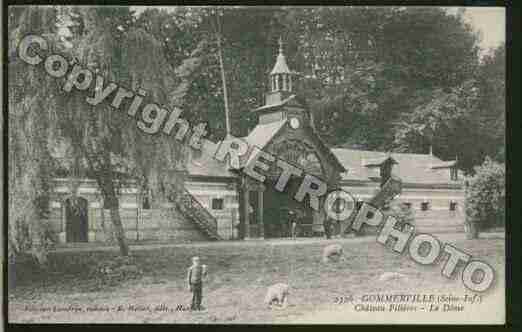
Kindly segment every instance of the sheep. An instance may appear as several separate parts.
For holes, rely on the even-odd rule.
[[[279,307],[283,307],[281,308],[286,308],[288,303],[289,287],[287,284],[282,283],[278,283],[268,287],[265,298],[265,304],[270,308],[275,301]]]
[[[337,244],[333,244],[326,246],[323,250],[323,263],[327,263],[335,261],[344,260],[343,251],[343,249],[341,245]]]

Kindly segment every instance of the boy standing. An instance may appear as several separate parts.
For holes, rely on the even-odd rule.
[[[189,267],[187,275],[188,289],[193,293],[191,306],[191,310],[201,310],[202,294],[202,290],[203,278],[206,277],[206,265],[200,265],[200,258],[196,256],[192,258],[192,266]]]

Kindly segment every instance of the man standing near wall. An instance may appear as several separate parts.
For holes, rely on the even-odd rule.
[[[289,217],[291,233],[292,239],[296,239],[297,233],[297,218],[295,212],[292,210],[290,210],[289,213]]]

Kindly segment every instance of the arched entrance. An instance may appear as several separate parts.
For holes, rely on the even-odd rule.
[[[313,218],[313,210],[310,208],[308,198],[304,198],[306,199],[299,203],[294,197],[303,179],[304,178],[300,177],[296,179],[290,179],[287,184],[284,191],[280,192],[275,189],[276,179],[271,179],[267,180],[267,188],[264,192],[264,218],[265,238],[291,237],[291,229],[290,221],[292,213],[299,226],[297,230],[299,236],[313,236],[312,226],[314,221]]]
[[[281,170],[273,164],[267,177],[263,201],[264,231],[266,238],[290,237],[291,233],[291,225],[290,220],[295,220],[297,223],[297,236],[312,236],[323,232],[321,214],[311,209],[308,196],[301,202],[295,201],[295,196],[299,189],[306,173],[323,179],[325,172],[315,148],[305,142],[294,139],[286,139],[273,147],[273,150],[278,159],[283,160],[299,168],[302,172],[302,176],[292,176],[287,183],[282,193],[275,189]]]
[[[85,198],[79,197],[75,197],[73,198],[69,198],[65,200],[66,226],[66,242],[88,242],[88,202]]]

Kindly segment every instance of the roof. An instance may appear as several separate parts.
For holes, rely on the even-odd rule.
[[[385,155],[380,157],[371,159],[363,159],[362,161],[362,165],[367,167],[370,166],[380,166],[386,162],[386,161],[390,160],[393,164],[397,164],[397,161],[394,159],[389,155]]]
[[[219,144],[206,139],[201,139],[202,145],[200,151],[192,149],[186,165],[187,172],[191,176],[222,177],[237,177],[237,173],[233,172],[229,166],[227,160],[221,161],[214,158],[216,152]],[[239,138],[246,141],[251,149],[255,146],[260,149],[263,149],[266,145],[277,133],[285,124],[286,120],[275,122],[256,126],[252,132],[246,137]],[[247,161],[245,157],[243,161],[240,156],[240,162],[243,163]]]
[[[451,181],[447,172],[442,172],[432,168],[431,166],[443,163],[443,161],[433,155],[427,154],[401,153],[392,153],[341,148],[330,149],[348,171],[341,174],[342,180],[365,181],[372,181],[375,177],[375,170],[365,166],[365,160],[382,160],[383,158],[392,157],[397,163],[392,170],[392,174],[401,178],[404,183],[431,184],[437,184],[458,183],[458,181]]]
[[[236,174],[230,171],[228,167],[228,163],[226,161],[222,162],[214,158],[215,153],[218,147],[218,144],[206,139],[202,139],[201,142],[202,143],[200,151],[195,150],[191,150],[186,166],[187,171],[190,176],[226,177],[236,177]]]
[[[391,158],[397,164],[393,167],[392,174],[401,178],[403,183],[423,185],[428,184],[439,185],[459,185],[460,181],[451,181],[448,174],[444,169],[456,166],[457,161],[444,161],[430,154],[394,153],[338,148],[329,149],[325,147],[326,151],[331,155],[340,166],[345,168],[347,172],[341,173],[342,180],[349,181],[365,181],[370,182],[375,181],[376,173],[370,166],[379,164]],[[233,178],[237,177],[237,173],[230,170],[226,161],[220,162],[213,157],[219,145],[207,139],[201,139],[202,145],[201,150],[191,150],[186,165],[186,170],[190,176]],[[255,146],[260,149],[264,148],[285,125],[288,120],[282,120],[275,122],[257,125],[249,135],[243,138],[248,143],[250,147]],[[64,145],[58,145],[53,152],[54,158],[64,158],[66,149]],[[323,143],[317,135],[318,142]]]
[[[444,168],[448,168],[456,166],[457,162],[457,160],[452,160],[454,161],[444,161],[434,164],[431,165],[431,168],[434,169]]]
[[[276,62],[271,72],[270,71],[270,75],[279,74],[290,74],[292,73],[289,68],[286,62],[286,59],[280,49],[280,53],[278,54]]]
[[[290,101],[296,98],[296,96],[295,94],[288,97],[280,102],[271,104],[267,104],[263,106],[256,108],[250,111],[253,112],[262,111],[267,110],[273,108],[279,107],[284,105]]]
[[[270,141],[283,127],[286,124],[287,120],[283,120],[264,124],[258,124],[247,137],[244,138],[250,146],[255,146],[259,148],[259,149],[263,149]]]
[[[257,148],[262,149],[269,143],[272,139],[284,126],[288,122],[285,118],[284,120],[277,121],[264,124],[258,124],[252,131],[248,136],[243,138],[246,140],[250,147],[256,146]],[[316,139],[319,144],[326,154],[328,158],[331,158],[331,162],[333,162],[341,171],[345,170],[343,165],[338,159],[331,151],[321,139],[318,135],[313,135]],[[245,163],[247,160],[245,158]]]

